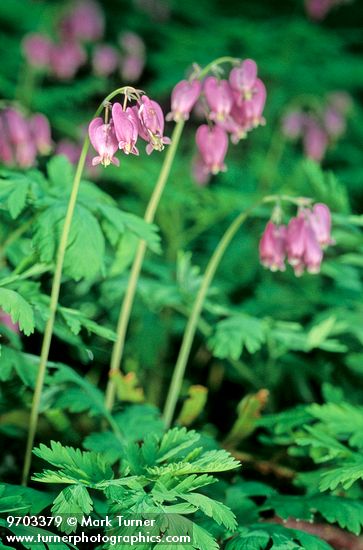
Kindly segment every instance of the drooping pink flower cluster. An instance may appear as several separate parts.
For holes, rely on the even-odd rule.
[[[160,105],[143,94],[137,101],[136,105],[124,108],[121,104],[116,102],[112,106],[112,117],[106,122],[100,117],[93,119],[89,126],[89,135],[91,143],[98,154],[92,161],[93,166],[100,164],[106,166],[113,164],[119,166],[119,161],[115,156],[116,152],[120,149],[127,155],[131,154],[140,155],[136,145],[139,137],[147,142],[146,150],[147,154],[151,154],[153,150],[162,151],[165,145],[170,143],[170,139],[164,136],[164,116]]]
[[[288,139],[295,140],[302,138],[304,152],[307,157],[320,162],[324,157],[328,147],[344,134],[346,127],[346,118],[351,106],[351,100],[348,94],[344,92],[336,92],[327,96],[327,98],[319,112],[305,112],[298,109],[291,111],[283,118],[282,125],[282,129],[284,134]]]
[[[305,8],[307,13],[312,20],[319,21],[324,19],[332,9],[338,6],[349,2],[351,0],[305,0]]]
[[[167,115],[167,119],[176,121],[188,119],[191,111],[198,101],[199,111],[202,108],[207,120],[207,124],[201,124],[196,133],[196,142],[199,153],[194,166],[194,172],[197,182],[202,184],[207,182],[210,174],[214,175],[226,169],[224,161],[228,147],[228,133],[233,144],[246,137],[248,132],[265,122],[262,115],[266,99],[266,90],[264,84],[257,76],[257,65],[253,60],[247,59],[231,70],[228,79],[220,79],[215,76],[207,76],[202,83],[198,79],[198,74],[194,79],[181,81],[174,88],[171,98],[171,112]]]
[[[145,47],[141,38],[134,33],[130,32],[121,33],[119,41],[121,50],[100,41],[103,37],[105,29],[104,15],[99,4],[92,0],[81,0],[71,3],[72,9],[66,13],[58,25],[59,31],[58,40],[54,41],[44,34],[38,33],[33,33],[26,35],[23,41],[23,51],[28,63],[39,70],[43,71],[60,80],[68,80],[73,78],[81,67],[87,63],[87,52],[84,46],[85,42],[94,44],[90,60],[93,72],[96,76],[107,77],[119,70],[121,77],[129,82],[133,82],[139,79],[143,70],[145,62]]]
[[[72,79],[78,71],[86,62],[87,58],[86,51],[81,43],[75,40],[61,38],[59,42],[54,42],[45,35],[38,33],[33,33],[25,36],[23,42],[23,52],[29,64],[38,69],[48,73],[59,80],[65,80]]]
[[[53,146],[50,127],[48,120],[43,114],[37,113],[27,118],[19,111],[12,107],[8,107],[0,112],[0,161],[7,166],[17,166],[21,168],[28,168],[35,165],[37,155],[45,155],[49,154]]]
[[[287,226],[270,220],[267,224],[259,244],[259,252],[261,264],[272,271],[285,271],[285,260],[292,266],[296,276],[301,276],[305,270],[309,273],[314,274],[319,272],[323,256],[323,252],[326,247],[334,243],[331,237],[331,216],[329,208],[325,204],[317,203],[311,209],[306,207],[300,208],[296,217],[291,218]]]

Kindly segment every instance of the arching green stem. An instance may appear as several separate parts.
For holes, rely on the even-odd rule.
[[[138,281],[146,251],[146,242],[142,239],[138,245],[135,257],[132,265],[127,288],[120,312],[117,327],[117,338],[112,351],[109,376],[110,375],[106,391],[105,404],[107,409],[111,410],[113,406],[115,397],[115,384],[112,377],[115,373],[119,372],[122,358],[127,330]],[[145,213],[144,220],[148,223],[152,223],[168,178],[178,146],[184,125],[184,121],[179,121],[175,127],[171,137],[171,143],[164,160],[160,174]]]
[[[224,254],[230,243],[240,227],[248,217],[257,204],[249,209],[239,214],[227,229],[209,261],[187,323],[177,361],[174,370],[166,401],[163,414],[163,418],[167,428],[170,427],[180,393],[187,363],[196,331],[199,319],[208,290]]]
[[[75,207],[82,175],[90,142],[87,136],[84,142],[75,174],[69,199],[68,205],[58,249],[51,292],[48,317],[43,338],[39,366],[31,408],[27,442],[24,461],[22,480],[22,484],[26,485],[29,474],[31,463],[31,455],[38,423],[40,401],[44,382],[54,326],[56,312],[58,304],[64,260]],[[116,95],[127,92],[127,87],[116,89],[103,100],[94,116],[97,117],[102,112],[105,102],[109,101]]]
[[[120,370],[128,325],[136,292],[137,285],[146,251],[146,245],[145,241],[140,241],[136,253],[131,269],[129,280],[125,295],[122,303],[117,326],[117,338],[112,350],[109,374],[109,379],[106,390],[105,405],[107,409],[111,410],[115,400],[116,387],[113,378]],[[156,184],[145,213],[144,220],[149,223],[153,222],[159,203],[167,181],[178,146],[184,125],[184,121],[179,121],[175,127],[171,139],[172,143],[169,147]],[[195,78],[201,79],[214,67],[226,63],[235,64],[241,61],[235,58],[226,56],[216,59],[201,70],[197,69],[195,73]]]

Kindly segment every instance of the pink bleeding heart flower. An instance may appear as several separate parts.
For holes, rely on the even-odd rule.
[[[316,203],[310,212],[310,210],[306,211],[306,215],[315,234],[317,240],[320,246],[325,247],[329,245],[334,244],[334,240],[331,237],[331,214],[329,208],[325,204],[321,203]]]
[[[112,121],[107,124],[104,123],[101,117],[94,118],[89,125],[89,136],[91,143],[98,154],[98,156],[94,157],[92,161],[93,166],[100,164],[100,163],[106,167],[112,163],[117,166],[119,166],[119,160],[113,157],[118,149],[118,140],[117,140]]]
[[[53,45],[51,49],[50,58],[50,64],[53,74],[60,79],[69,79],[73,78],[78,70],[86,61],[86,55],[84,49],[76,42],[67,41],[62,43]]]
[[[323,257],[323,252],[317,240],[315,233],[310,225],[306,224],[304,229],[305,247],[304,255],[303,260],[307,270],[309,273],[314,274],[319,273],[321,264]],[[300,269],[297,272],[298,276],[300,273]]]
[[[261,264],[272,271],[285,271],[285,259],[286,253],[285,249],[287,229],[285,225],[277,225],[270,221],[267,224],[259,244],[259,253]]]
[[[62,33],[65,39],[72,40],[96,41],[103,37],[104,29],[104,17],[99,5],[95,2],[91,0],[82,0],[73,4],[73,8],[71,13],[62,20],[61,27]]]
[[[121,59],[120,74],[123,80],[127,80],[129,82],[136,82],[140,78],[145,66],[145,62],[144,58],[142,58],[136,55],[127,55]]]
[[[324,156],[328,146],[328,137],[326,132],[313,118],[309,117],[307,121],[303,138],[304,151],[306,156],[318,162],[322,160]]]
[[[121,48],[127,53],[141,56],[145,54],[145,45],[142,39],[139,35],[131,31],[127,31],[120,34],[119,39],[119,43]]]
[[[227,80],[219,80],[215,77],[212,76],[207,78],[204,83],[204,91],[207,102],[211,110],[210,117],[211,120],[220,121],[224,121],[231,111],[234,100],[231,88]]]
[[[160,105],[156,102],[150,99],[144,94],[139,101],[138,117],[139,123],[139,134],[142,139],[149,142],[146,148],[146,152],[150,155],[153,150],[161,151],[164,149],[164,145],[172,143],[171,142],[170,138],[163,136],[164,128],[164,116]]]
[[[256,81],[251,99],[247,100],[243,103],[247,124],[248,129],[256,128],[257,126],[265,124],[265,120],[262,116],[266,100],[266,89],[264,84],[259,78]]]
[[[229,82],[234,94],[237,104],[241,105],[244,99],[251,99],[253,95],[253,91],[257,77],[257,67],[256,62],[250,59],[247,59],[242,62],[240,66],[232,69],[229,76]]]
[[[94,73],[98,76],[102,76],[106,77],[113,73],[117,69],[119,61],[119,56],[118,52],[114,47],[104,44],[100,44],[95,47],[93,52],[92,61],[92,65]]]
[[[37,150],[30,130],[30,126],[27,120],[19,112],[14,109],[9,108],[4,111],[4,121],[10,141],[14,148],[15,163],[22,168],[29,168],[35,164]]]
[[[55,151],[55,155],[64,155],[68,159],[71,164],[75,164],[78,162],[81,152],[81,147],[77,144],[67,139],[63,139],[57,143]]]
[[[228,148],[228,138],[226,133],[220,126],[215,126],[211,128],[207,125],[202,125],[197,129],[196,136],[196,143],[202,159],[204,163],[206,172],[216,175],[221,171],[225,171],[226,167],[224,163],[224,159]]]
[[[282,130],[284,135],[289,139],[293,140],[298,138],[302,135],[304,127],[305,121],[305,116],[302,112],[298,111],[292,111],[284,116],[282,123]]]
[[[56,146],[55,153],[57,155],[64,155],[68,159],[70,163],[75,165],[78,163],[79,159],[82,149],[82,145],[71,141],[66,139],[63,139],[58,142]],[[97,167],[92,166],[92,158],[90,154],[87,154],[86,161],[86,166],[88,170],[94,174],[98,173],[97,172]]]
[[[50,56],[52,45],[51,41],[44,35],[37,33],[33,33],[25,36],[22,43],[23,52],[29,64],[35,67],[40,68],[48,68],[50,61]]]
[[[12,332],[16,334],[19,334],[19,327],[18,323],[13,323],[11,316],[7,313],[4,310],[0,309],[0,324],[5,326],[6,327]]]
[[[46,116],[40,113],[34,114],[29,121],[30,129],[32,135],[37,149],[41,155],[45,155],[49,154],[53,147],[53,143],[51,137],[51,131],[49,122]]]
[[[319,273],[323,255],[322,249],[319,244],[313,229],[305,216],[305,212],[301,211],[298,216],[291,219],[287,228],[286,247],[289,263],[293,268],[296,276],[300,276],[306,268],[309,273]]]
[[[346,127],[346,123],[345,118],[343,114],[333,107],[328,107],[325,111],[323,116],[324,120],[324,126],[330,138],[336,139],[342,135],[345,131]]]
[[[286,242],[286,248],[288,257],[288,261],[290,265],[295,266],[303,262],[303,258],[305,249],[305,235],[304,237],[305,223],[304,216],[300,215],[291,219],[287,227]]]
[[[13,150],[11,146],[10,141],[8,134],[6,123],[3,119],[2,114],[0,117],[0,160],[6,165],[12,165],[14,161]]]
[[[10,140],[13,145],[17,145],[26,141],[30,140],[31,136],[30,135],[29,127],[28,123],[21,113],[14,109],[8,108],[3,113],[5,124],[7,128],[8,134]]]
[[[200,95],[202,86],[200,81],[196,80],[189,81],[185,80],[181,80],[174,88],[171,95],[171,112],[166,116],[166,120],[174,120],[176,123],[180,120],[188,120],[190,112],[196,103]]]
[[[127,31],[121,34],[119,38],[119,41],[123,54],[121,59],[120,72],[122,79],[131,82],[137,81],[140,77],[145,65],[145,45],[142,39],[135,33]]]
[[[247,135],[247,133],[251,128],[250,122],[246,116],[246,113],[244,103],[240,106],[234,103],[230,114],[225,121],[217,123],[221,127],[231,134],[231,140],[233,144],[237,144],[240,140],[245,138]]]
[[[139,152],[135,145],[138,138],[138,126],[134,110],[129,107],[124,112],[120,103],[115,103],[112,108],[112,118],[119,149],[123,150],[125,154],[131,154],[139,155]]]
[[[15,151],[15,155],[16,163],[19,167],[24,168],[29,168],[35,165],[37,152],[35,144],[30,137],[29,141],[25,141],[17,145]]]
[[[335,1],[329,0],[305,0],[305,4],[306,10],[311,19],[316,20],[314,21],[319,21],[325,18],[333,6]]]

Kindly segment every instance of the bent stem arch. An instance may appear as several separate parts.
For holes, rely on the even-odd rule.
[[[117,338],[112,351],[108,382],[106,392],[105,401],[105,405],[108,410],[112,410],[115,398],[116,387],[113,378],[115,373],[119,372],[124,348],[127,330],[133,304],[136,292],[137,285],[146,251],[147,246],[145,240],[140,240],[132,266],[128,284],[124,299],[121,306],[116,332]],[[175,127],[171,137],[171,144],[166,155],[155,187],[147,207],[144,217],[144,221],[151,224],[153,221],[174,160],[184,125],[184,121],[179,121]]]
[[[190,353],[203,305],[211,283],[227,248],[241,226],[249,216],[253,209],[257,207],[260,202],[247,210],[239,214],[230,225],[227,229],[210,259],[208,264],[195,300],[187,323],[178,357],[174,369],[166,400],[163,417],[167,429],[170,427],[180,393],[187,363],[189,358]]]
[[[304,197],[293,197],[286,195],[268,195],[237,216],[227,229],[222,237],[209,261],[198,292],[191,311],[184,334],[180,350],[174,369],[171,382],[169,388],[163,413],[163,419],[167,429],[171,424],[181,389],[186,367],[202,310],[205,299],[211,283],[222,259],[230,243],[239,229],[245,221],[255,209],[263,204],[270,203],[274,203],[279,204],[282,200],[298,206],[303,206],[311,203],[311,199]]]
[[[115,399],[116,391],[114,376],[120,372],[127,331],[138,282],[142,267],[146,251],[146,245],[145,241],[141,240],[138,245],[136,253],[131,269],[127,289],[121,307],[116,330],[117,337],[112,350],[108,381],[105,399],[105,405],[108,410],[112,410]],[[166,154],[158,179],[144,215],[144,221],[151,223],[154,221],[155,215],[168,179],[184,126],[184,121],[178,121],[174,129],[171,138],[171,144]],[[210,71],[224,63],[235,64],[239,63],[241,59],[225,56],[215,60],[202,69],[196,66],[193,76],[196,78],[201,79]]]
[[[72,188],[68,203],[66,215],[61,235],[57,253],[54,275],[52,285],[48,314],[48,319],[45,328],[41,350],[40,360],[30,414],[27,442],[25,453],[22,480],[22,484],[26,486],[31,465],[31,455],[38,423],[39,413],[39,408],[44,382],[54,326],[56,311],[58,305],[64,261],[70,231],[74,212],[76,205],[81,179],[90,143],[88,136],[86,136],[82,149],[72,184]],[[99,116],[105,105],[109,101],[119,94],[127,94],[132,88],[126,86],[115,90],[108,95],[102,102],[95,113],[94,117]]]

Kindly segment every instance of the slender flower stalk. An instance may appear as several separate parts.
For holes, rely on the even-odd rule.
[[[146,250],[146,242],[141,240],[139,243],[131,269],[129,280],[125,295],[122,303],[117,326],[117,338],[112,351],[110,364],[109,379],[106,391],[105,405],[108,410],[112,410],[115,399],[116,389],[114,381],[114,377],[120,370],[121,363],[124,349],[126,335],[139,277]],[[171,137],[171,144],[166,155],[159,177],[151,197],[145,213],[144,220],[149,223],[153,222],[163,191],[169,175],[184,125],[185,121],[182,119],[177,122]],[[191,79],[202,79],[212,70],[222,64],[227,63],[234,65],[238,64],[241,60],[231,57],[222,57],[215,60],[202,69],[197,66]]]
[[[110,378],[107,385],[105,403],[108,410],[112,409],[115,398],[115,385],[112,377],[120,371],[120,366],[123,353],[126,335],[132,307],[136,291],[138,281],[146,251],[146,242],[142,239],[139,243],[133,263],[125,296],[121,308],[117,326],[117,338],[112,351],[110,367]],[[168,178],[178,146],[184,125],[184,120],[180,120],[176,125],[172,134],[170,146],[165,157],[159,177],[151,197],[145,213],[144,220],[148,223],[152,223]]]
[[[279,196],[275,195],[265,196],[266,197],[238,215],[226,230],[209,261],[187,323],[178,357],[176,362],[163,413],[163,417],[166,427],[170,427],[180,393],[186,367],[197,328],[205,299],[215,274],[224,255],[229,245],[239,229],[254,210],[263,203],[274,203],[278,204],[282,201],[286,201],[300,206],[310,205],[310,199],[300,197],[296,198],[285,195]],[[325,210],[323,210],[319,204],[319,211],[314,214],[320,213],[320,226],[324,226],[324,240],[330,240],[330,218]]]
[[[227,229],[209,261],[198,292],[192,308],[184,334],[181,346],[174,370],[165,405],[163,414],[163,418],[167,428],[170,427],[180,393],[186,367],[202,310],[205,299],[212,281],[227,248],[241,226],[249,216],[251,212],[257,205],[254,206],[238,215]]]
[[[63,268],[67,245],[82,175],[90,143],[87,135],[84,142],[75,174],[70,195],[65,219],[59,244],[57,255],[50,299],[48,319],[46,325],[41,349],[40,362],[35,387],[31,409],[26,450],[25,453],[22,480],[23,485],[27,484],[31,463],[31,455],[38,423],[40,401],[43,388],[53,332],[60,291]],[[115,90],[107,96],[96,111],[95,118],[102,112],[104,105],[114,97],[119,94],[127,93],[128,87],[125,87]]]

